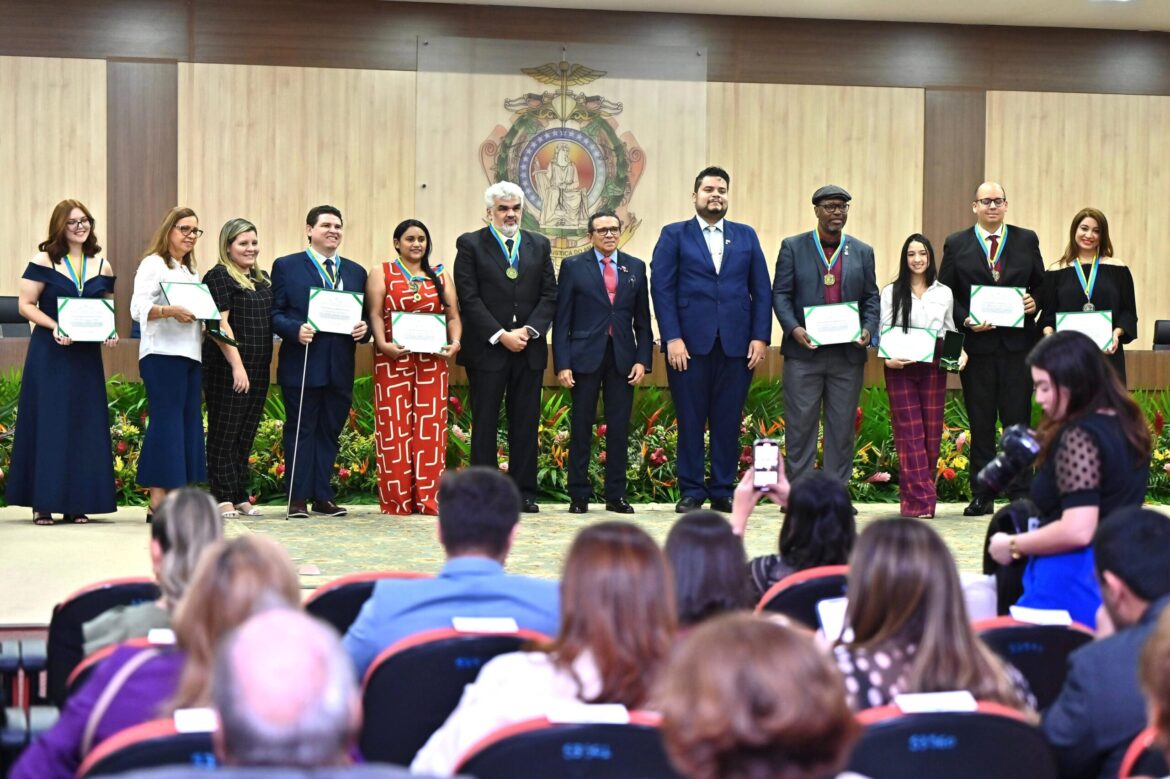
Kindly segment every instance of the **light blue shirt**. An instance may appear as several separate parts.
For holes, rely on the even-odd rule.
[[[436,578],[430,579],[387,579],[378,581],[371,596],[342,641],[353,662],[360,680],[379,654],[398,640],[423,631],[451,627],[452,617],[513,617],[520,628],[534,630],[552,637],[559,631],[559,583],[506,573],[500,563],[486,557],[466,556],[449,559]]]

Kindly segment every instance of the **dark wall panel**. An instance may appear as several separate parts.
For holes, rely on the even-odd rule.
[[[129,302],[132,290],[134,272],[147,242],[167,210],[177,204],[178,154],[177,106],[178,102],[178,69],[176,63],[132,62],[109,62],[107,69],[107,206],[110,213],[106,253],[113,263],[118,276],[115,296],[119,334],[126,338],[130,331]]]
[[[974,190],[983,179],[985,162],[985,93],[981,91],[967,91],[928,89],[925,93],[923,195],[923,232],[934,244],[937,259],[941,260],[942,243],[947,234],[974,223],[971,208]]]
[[[188,2],[183,0],[27,0],[0,0],[0,55],[100,58],[184,59],[188,57]]]

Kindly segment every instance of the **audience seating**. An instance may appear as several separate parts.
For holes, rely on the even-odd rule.
[[[77,772],[78,779],[115,775],[132,770],[174,765],[194,765],[210,769],[216,766],[213,743],[213,734],[209,732],[179,733],[172,717],[145,722],[117,733],[102,742],[85,758]]]
[[[614,777],[637,777],[641,779],[682,779],[671,765],[663,747],[658,716],[649,712],[631,711],[629,724],[574,723],[570,724],[554,724],[543,718],[527,720],[497,730],[471,748],[460,760],[456,772],[483,779],[546,779],[550,777],[572,777],[576,779],[610,779]]]
[[[1152,348],[1156,351],[1170,350],[1170,320],[1155,320],[1154,332]]]
[[[1015,710],[995,703],[979,702],[977,712],[949,712],[904,714],[895,704],[859,712],[858,719],[866,727],[849,760],[848,769],[873,779],[904,779],[908,777],[945,777],[951,779],[1057,779],[1056,761],[1041,731],[1029,723]]]
[[[355,620],[362,606],[370,596],[377,581],[381,579],[413,579],[432,578],[431,574],[408,572],[388,571],[361,572],[343,576],[316,588],[305,601],[304,608],[310,614],[331,624],[340,635],[344,635]]]
[[[156,600],[162,595],[157,585],[152,579],[144,577],[127,577],[98,582],[77,591],[54,607],[49,627],[47,650],[48,694],[50,700],[59,707],[64,702],[69,674],[84,659],[84,641],[82,625],[111,608]]]
[[[363,681],[363,701],[364,719],[360,742],[361,753],[369,761],[408,765],[427,740],[446,720],[458,703],[465,685],[476,678],[483,664],[497,655],[517,651],[530,641],[550,641],[548,637],[534,631],[520,630],[514,633],[479,634],[458,632],[452,629],[438,629],[420,633],[397,642],[379,654],[368,670]]]
[[[1157,742],[1157,729],[1150,727],[1142,731],[1131,743],[1124,756],[1119,773],[1120,779],[1142,776],[1159,777],[1170,775],[1170,767],[1163,752]]]
[[[810,568],[786,577],[769,588],[755,607],[755,613],[759,614],[765,611],[779,613],[815,629],[819,626],[816,606],[819,601],[845,596],[848,565],[835,565]]]
[[[7,338],[28,338],[32,334],[28,322],[19,312],[19,296],[0,296],[0,337]]]
[[[82,685],[89,677],[97,666],[120,647],[127,646],[141,648],[147,648],[153,644],[145,637],[131,638],[123,643],[109,645],[85,656],[79,664],[74,667],[67,677],[65,693],[66,698]]]
[[[1076,649],[1092,641],[1095,634],[1087,627],[1076,623],[1070,626],[1040,625],[1020,622],[1010,617],[996,617],[975,622],[972,626],[991,650],[1017,668],[1027,680],[1041,711],[1046,710],[1056,699],[1065,681],[1068,657]]]

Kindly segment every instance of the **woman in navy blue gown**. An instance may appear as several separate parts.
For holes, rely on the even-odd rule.
[[[111,266],[101,256],[92,215],[80,201],[69,199],[58,203],[51,216],[48,237],[27,267],[19,284],[19,312],[34,325],[22,377],[12,458],[7,478],[8,504],[32,507],[36,525],[52,525],[54,512],[77,524],[87,522],[89,513],[108,513],[116,511],[114,476],[101,344],[96,342],[75,342],[57,331],[58,300],[66,297],[112,298],[115,280]],[[115,333],[104,344],[112,347],[118,340]]]

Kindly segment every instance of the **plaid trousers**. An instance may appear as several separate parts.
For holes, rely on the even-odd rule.
[[[889,401],[895,444],[900,466],[900,490],[901,514],[910,517],[933,516],[937,502],[936,481],[946,390],[946,373],[932,363],[913,363],[901,369],[885,368],[885,378]]]
[[[269,383],[266,379],[258,382],[250,371],[250,390],[243,395],[232,390],[232,376],[230,368],[220,369],[216,366],[208,366],[204,373],[204,391],[207,407],[208,424],[207,443],[207,469],[210,488],[217,501],[236,504],[248,501],[250,476],[249,459],[264,406]]]

